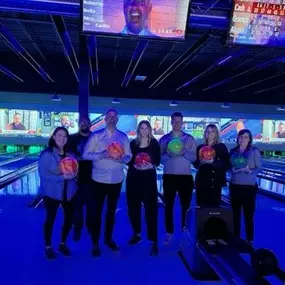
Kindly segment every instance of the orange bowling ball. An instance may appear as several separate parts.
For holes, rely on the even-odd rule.
[[[119,142],[112,142],[108,147],[107,152],[108,150],[109,155],[114,158],[122,158],[124,154],[124,150],[122,146]]]
[[[201,160],[205,160],[205,161],[214,159],[216,154],[215,150],[211,147],[209,146],[205,146],[201,148],[199,152],[199,159]]]
[[[73,175],[77,175],[78,171],[78,164],[77,160],[71,157],[67,157],[63,159],[62,159],[60,163],[60,168],[62,173],[64,174]]]

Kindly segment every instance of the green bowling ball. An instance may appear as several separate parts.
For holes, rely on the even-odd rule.
[[[246,167],[248,162],[246,157],[243,155],[239,153],[237,153],[231,156],[231,163],[234,168],[244,168]]]
[[[172,139],[168,144],[168,148],[167,146],[168,152],[169,152],[176,155],[179,155],[182,151],[184,147],[184,145],[181,139],[178,138],[174,138],[176,139]]]

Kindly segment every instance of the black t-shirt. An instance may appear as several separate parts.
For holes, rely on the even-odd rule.
[[[150,156],[151,160],[151,163],[155,166],[159,166],[161,161],[161,152],[159,144],[156,139],[152,139],[147,147],[143,148],[140,147],[136,141],[136,140],[131,141],[130,146],[132,154],[132,158],[128,165],[129,167],[129,171],[139,171],[139,173],[143,173],[144,171],[137,170],[134,166],[136,157],[140,153],[146,153]],[[150,169],[150,171],[155,171],[155,169]]]
[[[82,157],[84,150],[86,144],[89,138],[89,136],[83,136],[79,133],[72,135],[69,137],[68,144],[68,151],[74,154],[78,160],[79,164],[79,169],[78,180],[81,182],[87,182],[91,180],[92,170],[92,161],[87,160],[83,160]]]

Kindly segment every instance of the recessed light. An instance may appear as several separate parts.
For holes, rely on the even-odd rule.
[[[120,104],[121,103],[120,99],[116,98],[114,98],[112,102],[114,104]]]
[[[231,108],[230,104],[229,103],[225,103],[220,106],[223,108]]]
[[[178,102],[173,100],[173,102],[172,100],[169,104],[170,107],[177,107],[178,106]]]

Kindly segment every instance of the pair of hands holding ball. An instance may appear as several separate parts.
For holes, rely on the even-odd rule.
[[[119,155],[118,156],[110,155],[109,151],[105,150],[104,152],[103,150],[102,157],[104,159],[111,159],[117,162],[124,163],[126,162],[128,158],[127,156],[123,156]]]

